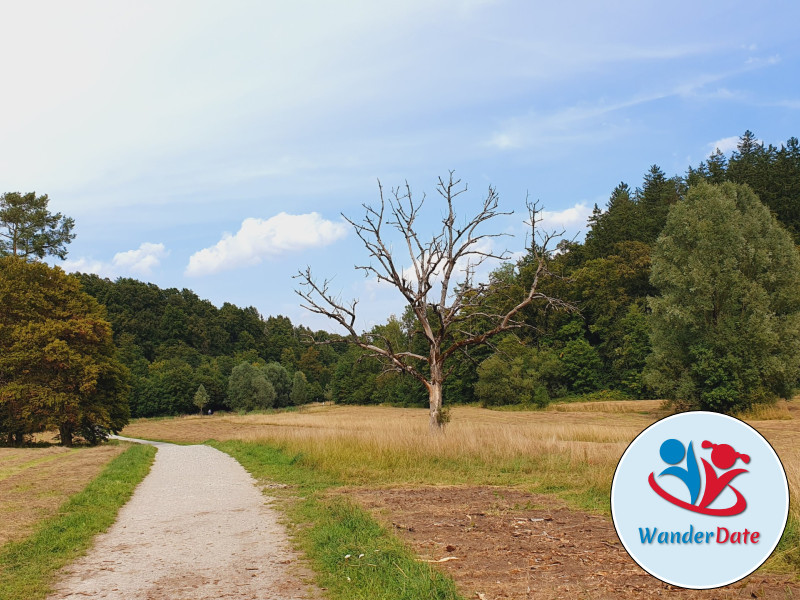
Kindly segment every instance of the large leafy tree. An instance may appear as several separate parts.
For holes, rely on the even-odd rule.
[[[48,195],[37,196],[34,191],[23,195],[18,192],[9,192],[0,196],[0,255],[15,255],[27,258],[43,258],[47,256],[57,256],[63,259],[67,253],[66,246],[76,237],[71,233],[74,225],[74,219],[65,217],[61,213],[51,214],[48,210]]]
[[[247,362],[243,362],[235,367],[231,373],[228,386],[228,404],[231,409],[241,411],[261,410],[274,407],[276,399],[276,392],[263,369]]]
[[[127,369],[119,362],[104,308],[80,289],[80,282],[59,269],[37,262],[28,262],[16,256],[0,257],[0,406],[0,436],[13,443],[19,443],[26,434],[58,427],[63,445],[71,445],[74,436],[79,435],[91,442],[98,442],[109,431],[117,431],[126,424],[129,416]]]
[[[290,404],[293,381],[288,372],[280,363],[275,362],[271,362],[261,367],[261,370],[275,391],[275,405],[278,407],[284,407]]]
[[[666,397],[685,407],[730,412],[779,396],[788,397],[797,380],[800,363],[800,258],[790,235],[776,220],[748,186],[727,183],[717,186],[703,183],[691,188],[685,201],[672,206],[665,227],[653,250],[651,282],[660,290],[662,296],[652,299],[652,354],[648,360],[648,381]]]

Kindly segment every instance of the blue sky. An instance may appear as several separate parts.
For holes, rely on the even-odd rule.
[[[79,1],[6,3],[0,10],[5,33],[0,38],[0,190],[49,193],[52,209],[76,218],[76,234],[65,268],[95,271],[108,277],[131,276],[167,287],[188,287],[219,305],[226,300],[318,328],[332,325],[300,309],[292,274],[309,264],[320,277],[332,277],[343,298],[360,297],[359,325],[366,327],[403,308],[400,296],[352,269],[366,260],[363,248],[339,214],[360,218],[362,203],[375,203],[378,177],[387,188],[409,182],[416,193],[429,192],[428,212],[420,230],[433,233],[440,210],[433,195],[436,178],[451,169],[471,187],[463,210],[466,214],[492,184],[513,216],[500,218],[489,229],[517,235],[502,241],[511,252],[524,248],[524,200],[527,193],[545,203],[548,224],[579,234],[593,203],[603,205],[617,182],[638,185],[650,164],[657,163],[669,174],[682,173],[719,145],[727,152],[746,128],[775,145],[800,133],[800,45],[797,34],[800,6],[797,2],[577,2],[553,3],[498,1],[315,2],[171,1],[120,3]]]

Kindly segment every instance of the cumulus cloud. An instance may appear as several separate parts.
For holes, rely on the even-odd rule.
[[[541,214],[542,221],[538,226],[546,230],[562,230],[560,229],[572,230],[585,227],[587,220],[592,212],[592,208],[588,206],[586,202],[580,202],[571,207],[561,211],[553,211],[543,210]]]
[[[156,244],[147,242],[140,245],[139,249],[118,253],[115,255],[112,262],[115,268],[120,271],[144,275],[150,275],[153,269],[160,265],[160,260],[168,254],[164,245],[160,243]]]
[[[728,155],[733,151],[737,149],[738,144],[740,140],[739,136],[730,136],[708,144],[709,154],[713,154],[718,149],[724,154]],[[757,139],[754,141],[758,144],[764,144],[763,140]]]
[[[111,262],[105,262],[83,257],[76,260],[66,260],[62,267],[69,272],[76,272],[94,273],[106,277],[114,277],[127,274],[145,276],[151,275],[153,271],[169,253],[163,243],[155,243],[145,242],[137,249],[116,253]]]
[[[75,260],[69,259],[60,265],[65,271],[71,273],[75,272],[88,273],[93,273],[101,276],[108,277],[112,276],[111,269],[111,264],[89,258],[82,257]]]
[[[739,136],[732,136],[723,138],[708,144],[708,146],[710,153],[714,153],[718,149],[724,154],[728,154],[736,149],[739,140]]]
[[[293,215],[282,212],[268,219],[248,218],[243,221],[239,231],[235,234],[226,233],[217,244],[194,253],[190,258],[186,271],[187,276],[200,276],[260,263],[264,258],[307,248],[326,246],[345,236],[347,231],[346,223],[326,220],[316,212],[298,215]]]

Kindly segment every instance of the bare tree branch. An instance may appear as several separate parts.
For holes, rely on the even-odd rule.
[[[494,218],[512,213],[499,211],[499,197],[494,187],[490,187],[476,215],[458,224],[455,200],[468,190],[451,170],[447,179],[439,178],[436,190],[446,204],[441,230],[424,243],[420,238],[417,220],[426,199],[424,194],[417,203],[409,184],[391,190],[387,198],[379,180],[379,204],[376,208],[366,205],[364,218],[359,223],[343,215],[366,248],[370,262],[356,267],[399,290],[416,318],[429,350],[427,356],[394,347],[390,339],[379,333],[359,333],[356,329],[356,299],[346,304],[330,290],[330,280],[315,281],[309,268],[296,274],[302,288],[296,291],[303,301],[302,306],[315,313],[324,315],[340,324],[347,332],[347,339],[385,362],[386,368],[409,374],[423,382],[429,391],[432,430],[440,425],[442,383],[453,369],[444,370],[444,362],[456,352],[466,353],[467,348],[486,343],[499,333],[526,326],[519,314],[534,302],[545,308],[574,311],[574,305],[541,292],[543,278],[551,276],[548,266],[551,251],[548,246],[562,234],[538,231],[537,225],[541,220],[539,204],[526,199],[530,231],[529,255],[536,267],[531,285],[510,309],[501,312],[486,310],[486,300],[493,288],[489,285],[475,282],[476,270],[488,260],[506,261],[511,256],[507,250],[494,251],[492,241],[507,234],[481,232],[482,225]],[[398,265],[397,258],[385,237],[386,225],[402,235],[411,267],[405,270]],[[431,298],[431,292],[437,283],[441,288],[434,302]]]

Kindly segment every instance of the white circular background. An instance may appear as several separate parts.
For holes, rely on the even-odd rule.
[[[789,494],[785,472],[778,456],[766,440],[753,428],[737,419],[716,413],[696,411],[674,415],[658,421],[639,434],[628,447],[619,462],[612,482],[611,499],[612,518],[620,540],[630,555],[644,570],[669,584],[692,589],[707,589],[728,585],[750,574],[768,558],[779,542],[788,518]],[[703,483],[706,475],[700,458],[710,461],[711,449],[700,448],[704,439],[716,444],[730,444],[737,452],[749,455],[751,460],[747,465],[738,459],[732,469],[743,468],[749,471],[734,478],[731,484],[742,493],[747,501],[747,508],[739,515],[723,517],[698,514],[672,504],[655,493],[648,483],[649,474],[654,472],[658,485],[677,498],[689,502],[689,494],[683,482],[675,476],[657,477],[668,466],[659,455],[661,444],[668,439],[677,439],[687,447],[692,442]],[[642,543],[639,528],[657,528],[659,532],[688,531],[691,525],[696,532],[714,531],[715,537],[708,543],[674,544]],[[724,527],[731,531],[759,531],[758,544],[740,544],[717,544],[716,539],[717,527]],[[724,508],[735,504],[735,494],[727,488],[708,508]],[[676,466],[686,467],[685,460]]]

